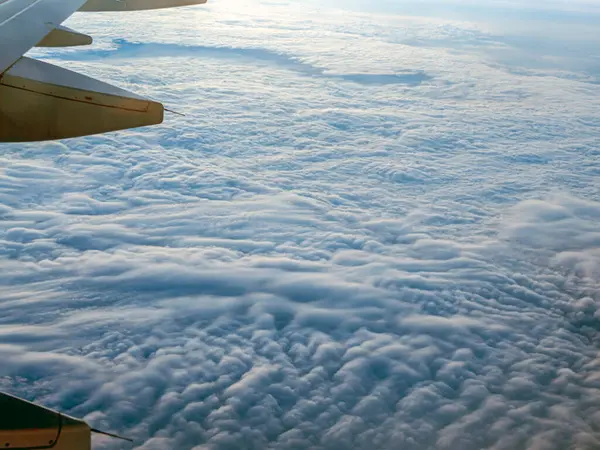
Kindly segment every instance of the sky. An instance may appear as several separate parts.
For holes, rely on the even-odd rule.
[[[348,449],[591,449],[600,447],[600,195],[600,118],[600,38],[593,31],[600,22],[597,1],[563,3],[457,2],[362,2],[266,0],[211,0],[204,6],[151,12],[76,14],[65,24],[96,39],[90,48],[33,50],[30,55],[156,99],[185,117],[168,114],[160,126],[54,142],[0,145],[0,389],[82,418],[95,427],[134,438],[133,445],[103,437],[94,438],[94,448],[105,450]]]

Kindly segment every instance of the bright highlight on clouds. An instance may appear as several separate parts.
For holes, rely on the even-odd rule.
[[[187,449],[591,449],[600,446],[599,326],[600,236],[598,78],[594,57],[531,44],[527,36],[503,37],[480,23],[307,8],[285,4],[218,2],[204,8],[123,16],[106,14],[76,16],[67,25],[100,38],[90,49],[37,52],[37,56],[159,99],[187,117],[170,117],[159,127],[52,143],[1,146],[0,163],[0,388],[86,419],[96,427],[132,437],[138,450]],[[100,437],[95,443],[100,450],[132,447]]]

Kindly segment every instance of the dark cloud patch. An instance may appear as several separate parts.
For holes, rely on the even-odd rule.
[[[416,86],[433,78],[421,71],[403,71],[398,73],[384,74],[357,73],[343,74],[330,73],[324,69],[312,65],[292,56],[262,48],[246,48],[152,43],[130,42],[124,39],[117,39],[113,41],[117,48],[111,49],[85,50],[74,53],[49,54],[55,59],[88,61],[112,59],[149,58],[177,58],[181,57],[208,58],[231,60],[238,63],[247,61],[253,64],[267,64],[292,71],[302,75],[349,82],[367,86],[372,85],[378,86],[385,85],[403,85]]]

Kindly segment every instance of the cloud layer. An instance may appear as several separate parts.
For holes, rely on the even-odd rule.
[[[107,14],[76,16],[68,25],[99,37],[93,49],[37,52],[37,56],[151,96],[186,114],[153,128],[52,143],[2,146],[0,169],[0,388],[87,419],[93,426],[133,437],[136,449],[414,449],[586,449],[600,446],[598,359],[600,252],[597,151],[599,99],[591,72],[563,61],[557,66],[533,68],[510,56],[524,51],[476,23],[305,9],[286,4],[232,4],[121,17]],[[100,449],[130,448],[103,438],[95,442]]]

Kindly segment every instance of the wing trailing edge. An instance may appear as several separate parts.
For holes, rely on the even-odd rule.
[[[0,441],[5,448],[13,449],[91,450],[91,428],[83,421],[5,393],[0,392]]]
[[[45,62],[23,57],[0,77],[0,142],[19,142],[52,140],[83,136],[157,124],[163,122],[164,108],[162,104],[75,72]]]
[[[82,12],[96,12],[119,11],[132,11],[147,10],[167,8],[198,5],[205,4],[208,0],[89,0],[78,10]]]
[[[38,43],[35,47],[66,47],[88,45],[92,43],[93,41],[92,37],[63,26],[59,26],[55,28]]]
[[[0,443],[3,448],[23,450],[41,450],[45,449],[60,450],[91,450],[92,433],[100,434],[125,441],[134,442],[131,439],[90,427],[85,421],[39,405],[4,392],[0,392]]]

